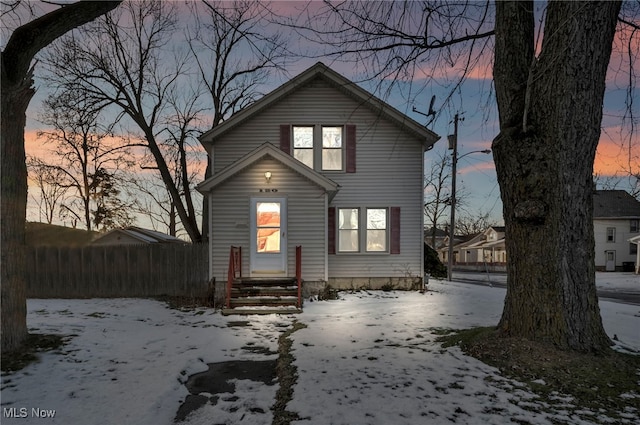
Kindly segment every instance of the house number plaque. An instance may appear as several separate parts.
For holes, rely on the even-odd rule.
[[[266,189],[261,188],[260,190],[259,188],[259,192],[264,193],[274,193],[278,192],[278,189],[270,188],[264,188]]]

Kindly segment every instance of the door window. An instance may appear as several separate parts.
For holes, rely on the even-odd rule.
[[[280,253],[281,229],[281,206],[279,202],[257,202],[256,209],[256,235],[257,239],[256,250],[260,253]]]

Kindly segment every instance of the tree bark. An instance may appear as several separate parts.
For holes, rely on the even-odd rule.
[[[563,349],[590,352],[601,352],[611,345],[602,325],[595,284],[592,183],[592,170],[599,137],[606,76],[620,2],[549,2],[540,56],[535,57],[533,2],[524,2],[496,2],[496,44],[494,76],[500,121],[500,132],[493,142],[494,159],[503,202],[506,231],[508,287],[499,329],[503,334],[551,343]]]
[[[0,121],[0,159],[1,163],[0,212],[0,234],[2,243],[0,248],[1,306],[0,338],[2,352],[16,351],[27,337],[26,312],[26,280],[25,231],[27,192],[27,173],[24,142],[24,129],[26,121],[26,110],[34,92],[29,68],[34,57],[40,50],[68,31],[92,20],[116,7],[121,1],[101,2],[82,1],[60,8],[22,26],[14,31],[0,57]]]

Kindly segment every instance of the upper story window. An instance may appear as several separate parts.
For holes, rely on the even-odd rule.
[[[323,171],[341,171],[343,168],[343,128],[339,126],[292,126],[293,138],[293,153],[294,157],[309,167],[315,169],[319,169]]]
[[[280,148],[310,168],[320,171],[343,171],[347,173],[356,173],[356,125],[347,124],[343,126],[329,125],[280,125]]]
[[[630,219],[630,232],[632,233],[636,233],[640,232],[640,220],[636,219],[632,219],[631,221]]]
[[[322,127],[322,170],[342,170],[343,146],[342,139],[343,141],[343,131],[342,127]]]
[[[314,168],[314,126],[293,126],[293,157],[311,168]]]
[[[613,227],[609,227],[607,228],[606,239],[607,243],[615,243],[615,237],[616,229]]]

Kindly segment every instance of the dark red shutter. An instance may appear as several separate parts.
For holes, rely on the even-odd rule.
[[[356,173],[356,125],[346,125],[346,173]]]
[[[328,210],[328,254],[335,254],[336,252],[336,207],[329,207]]]
[[[291,154],[291,133],[289,125],[280,125],[280,149],[287,154]]]
[[[400,254],[400,207],[391,207],[390,210],[390,254]]]

